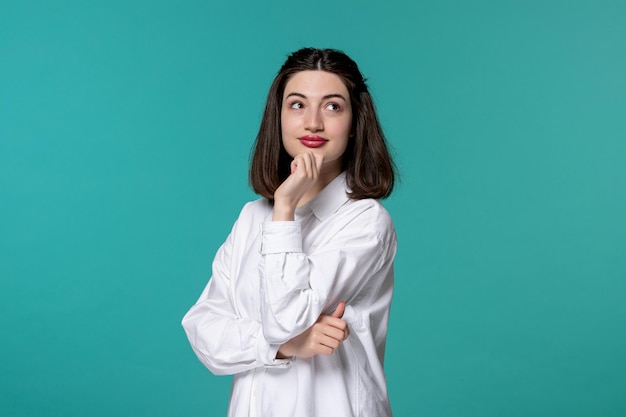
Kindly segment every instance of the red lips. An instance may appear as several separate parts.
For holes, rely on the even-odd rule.
[[[304,136],[299,138],[299,139],[304,146],[311,148],[317,148],[323,146],[328,140],[322,137],[315,135],[308,135]]]

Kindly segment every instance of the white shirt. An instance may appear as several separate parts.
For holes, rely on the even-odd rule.
[[[388,318],[393,289],[393,262],[396,251],[396,235],[389,213],[374,199],[352,200],[346,196],[345,174],[341,174],[308,203],[297,209],[294,222],[272,222],[272,206],[266,199],[246,203],[226,241],[217,252],[213,265],[213,275],[197,302],[184,317],[182,323],[194,351],[202,363],[217,375],[234,374],[229,411],[229,417],[349,417],[391,417],[383,365]],[[312,326],[321,314],[330,314],[342,299],[348,303],[343,318],[349,325],[350,335],[331,356],[319,355],[310,358],[275,359],[279,346]]]

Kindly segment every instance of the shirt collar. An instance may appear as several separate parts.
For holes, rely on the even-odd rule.
[[[347,193],[349,190],[346,183],[346,176],[345,172],[342,172],[323,189],[319,193],[310,203],[311,210],[317,218],[321,221],[328,216],[334,213],[344,204],[349,200]]]

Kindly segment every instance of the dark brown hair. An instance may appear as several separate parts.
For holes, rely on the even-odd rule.
[[[281,110],[285,86],[290,78],[297,72],[309,70],[320,70],[335,74],[341,78],[349,92],[353,114],[352,131],[354,135],[350,140],[342,158],[342,169],[346,171],[347,184],[351,191],[348,196],[353,199],[376,198],[384,198],[389,196],[393,190],[396,170],[376,113],[374,104],[364,79],[356,63],[341,51],[330,49],[303,48],[291,54],[278,72],[270,88],[261,124],[253,148],[249,178],[251,186],[255,192],[271,200],[277,188],[289,176],[291,157],[286,151],[282,143],[281,120]]]

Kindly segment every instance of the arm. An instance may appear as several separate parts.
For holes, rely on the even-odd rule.
[[[341,301],[334,312],[330,315],[321,315],[315,324],[299,335],[293,338],[281,346],[276,357],[279,358],[300,357],[307,358],[320,354],[325,355],[331,355],[349,335],[349,329],[347,323],[342,319],[345,309],[345,302]]]
[[[302,250],[302,238],[299,223],[293,222],[295,210],[299,203],[313,197],[329,182],[320,178],[324,157],[313,153],[305,153],[295,157],[291,167],[291,174],[276,191],[272,221],[263,225],[260,271],[261,281],[261,309],[263,332],[267,340],[273,343],[283,344],[311,328],[328,308],[343,299],[377,304],[361,291],[367,286],[370,293],[375,292],[377,287],[385,284],[387,274],[392,267],[396,244],[393,225],[386,211],[378,203],[353,204],[347,213],[338,221],[336,233],[313,253],[305,254]]]
[[[275,359],[279,345],[268,343],[264,337],[259,323],[241,316],[231,296],[230,266],[235,236],[237,232],[237,223],[231,233],[216,255],[213,265],[213,275],[196,303],[183,318],[182,324],[194,351],[201,362],[216,375],[233,374],[264,366],[287,366],[289,361]]]
[[[312,252],[307,254],[302,251],[302,238],[299,224],[294,222],[268,222],[263,225],[262,245],[262,258],[260,264],[261,288],[261,313],[264,337],[271,343],[282,344],[299,335],[316,323],[321,314],[326,314],[341,300],[346,300],[347,304],[359,304],[378,309],[376,297],[383,285],[388,285],[387,277],[392,266],[396,246],[395,233],[390,219],[385,210],[378,203],[365,201],[353,203],[344,208],[341,221],[336,224],[337,230]],[[324,221],[335,221],[331,218]]]

